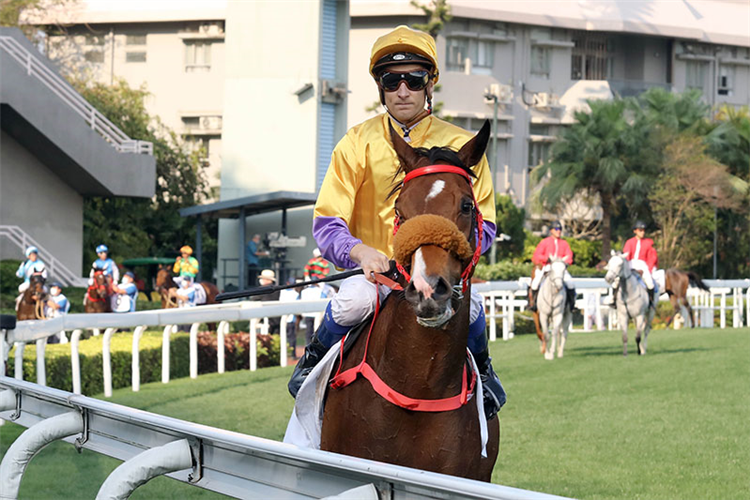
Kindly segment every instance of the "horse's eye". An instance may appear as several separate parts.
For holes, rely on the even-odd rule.
[[[464,200],[461,205],[461,209],[462,213],[467,214],[471,213],[471,212],[473,208],[473,202],[472,202],[468,200]]]

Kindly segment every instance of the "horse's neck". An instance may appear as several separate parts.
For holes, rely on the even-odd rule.
[[[461,376],[466,357],[466,348],[468,336],[470,296],[467,291],[462,303],[455,315],[444,328],[438,329],[427,328],[418,324],[410,304],[401,297],[391,297],[380,315],[373,330],[367,360],[379,376],[396,390],[401,391],[413,397],[426,398],[439,398],[454,395],[461,386]]]

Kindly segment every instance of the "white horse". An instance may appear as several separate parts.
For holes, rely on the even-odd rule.
[[[567,265],[562,259],[554,258],[550,260],[550,270],[544,278],[540,286],[537,301],[540,324],[545,337],[546,349],[544,356],[546,360],[554,360],[554,350],[557,343],[557,358],[563,357],[564,346],[572,319],[572,315],[566,303],[566,294],[563,281]],[[550,319],[552,324],[550,329]]]
[[[623,355],[627,357],[627,348],[628,338],[627,334],[629,318],[633,318],[636,328],[636,343],[639,355],[646,355],[647,338],[651,328],[651,324],[655,311],[650,305],[648,294],[644,285],[631,268],[626,254],[612,251],[612,255],[605,269],[607,269],[605,279],[613,288],[618,317],[618,323],[622,329],[623,349]]]

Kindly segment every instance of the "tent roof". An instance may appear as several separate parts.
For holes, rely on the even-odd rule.
[[[242,208],[247,216],[287,209],[314,205],[318,194],[301,192],[283,191],[277,191],[232,199],[204,205],[198,205],[191,207],[180,209],[180,213],[182,217],[197,216],[220,218],[238,218]]]

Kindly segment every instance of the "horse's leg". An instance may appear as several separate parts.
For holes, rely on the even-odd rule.
[[[532,314],[536,330],[537,336],[540,342],[540,351],[543,355],[546,350],[546,342],[545,335],[541,327],[540,322],[540,318],[539,313],[540,312],[536,311]]]
[[[673,293],[669,293],[670,302],[671,302],[673,308],[673,312],[671,316],[667,318],[666,326],[669,327],[675,317],[680,311],[680,309],[678,303],[678,299]]]
[[[567,309],[564,314],[561,329],[561,337],[560,344],[558,350],[558,358],[563,357],[564,347],[566,342],[569,329],[570,325],[572,321],[572,313]]]
[[[636,316],[634,319],[636,330],[636,346],[638,355],[645,354],[645,350],[641,347],[641,337],[644,327],[647,311],[644,314]]]
[[[682,296],[680,300],[686,309],[690,320],[690,327],[694,329],[695,325],[694,313],[689,301],[686,296]]]
[[[627,356],[627,346],[628,338],[627,334],[628,326],[628,315],[624,305],[618,305],[618,321],[622,330],[623,352],[623,356]]]
[[[550,350],[551,344],[550,340],[551,332],[549,326],[549,315],[544,313],[539,313],[540,324],[544,334],[544,358],[547,360],[551,360],[555,357],[551,349]]]
[[[553,341],[551,350],[554,354],[556,344],[559,358],[561,354],[561,348],[563,347],[563,343],[561,339],[561,329],[565,308],[564,302],[562,308],[558,313],[553,310]]]
[[[650,307],[648,312],[645,324],[642,343],[642,354],[646,355],[647,349],[647,342],[648,336],[652,327],[652,323],[655,313]]]

